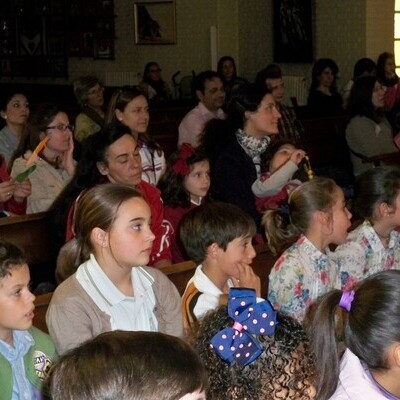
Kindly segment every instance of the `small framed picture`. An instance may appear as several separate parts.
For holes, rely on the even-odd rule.
[[[114,59],[114,40],[110,39],[99,39],[95,41],[95,47],[94,58],[97,59]]]
[[[148,0],[134,1],[135,36],[135,43],[141,45],[153,45],[176,44],[176,25],[175,4],[175,0],[162,1]]]

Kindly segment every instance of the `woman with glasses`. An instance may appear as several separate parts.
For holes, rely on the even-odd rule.
[[[75,132],[75,137],[80,143],[88,136],[100,130],[104,125],[104,119],[105,115],[103,107],[104,105],[104,88],[98,78],[93,76],[83,76],[74,81],[73,87],[75,96],[78,103],[82,110],[82,112],[76,117],[75,124],[76,129]]]
[[[385,94],[385,89],[375,76],[365,76],[356,80],[349,97],[348,110],[351,118],[346,128],[346,137],[347,143],[350,149],[354,175],[359,175],[363,172],[373,167],[373,163],[363,163],[363,158],[376,156],[382,154],[395,152],[399,150],[395,145],[393,139],[393,134],[391,126],[384,114]]]
[[[162,71],[158,63],[152,61],[147,63],[144,70],[143,76],[143,80],[140,84],[141,89],[143,90],[149,100],[150,103],[153,104],[165,103],[171,100],[172,96],[171,90],[168,84],[162,79],[161,72]]]
[[[29,176],[32,186],[32,192],[28,199],[27,208],[27,214],[46,211],[64,187],[75,173],[76,162],[73,158],[73,152],[74,148],[73,139],[73,133],[74,127],[70,125],[67,114],[57,106],[52,104],[43,104],[38,107],[28,124],[13,158],[9,164],[12,165],[11,172],[11,177],[14,178],[19,174],[27,170],[27,161],[42,139],[49,138],[35,163],[36,168]]]

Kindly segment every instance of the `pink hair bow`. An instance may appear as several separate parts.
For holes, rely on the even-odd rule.
[[[195,151],[193,147],[188,143],[183,143],[180,148],[180,152],[179,157],[173,165],[172,168],[175,173],[184,176],[188,175],[190,171],[190,168],[187,162],[187,159],[194,155]]]

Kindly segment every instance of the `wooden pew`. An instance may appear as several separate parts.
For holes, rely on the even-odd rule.
[[[35,305],[34,317],[33,321],[33,325],[37,328],[47,333],[48,333],[48,330],[45,317],[49,305],[53,294],[53,292],[49,292],[51,293],[47,293],[40,295],[37,296],[34,303]]]
[[[262,295],[263,297],[267,297],[268,289],[268,276],[274,264],[278,257],[272,254],[267,245],[256,245],[255,248],[257,254],[252,264],[254,271],[261,279]],[[182,295],[186,287],[187,283],[193,275],[197,265],[191,261],[186,261],[163,268],[162,270],[176,286],[180,294]]]
[[[47,213],[33,214],[3,218],[0,219],[0,237],[14,244],[23,250],[30,268],[32,287],[35,288],[38,283],[46,281],[54,281],[55,260],[51,255],[49,231],[47,224]]]

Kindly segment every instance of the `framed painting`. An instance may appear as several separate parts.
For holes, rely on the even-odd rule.
[[[285,63],[310,63],[314,62],[313,31],[314,0],[274,0],[273,3],[274,51],[274,61]]]
[[[135,37],[135,43],[141,45],[151,45],[176,44],[176,25],[175,4],[175,0],[143,0],[134,2]]]

